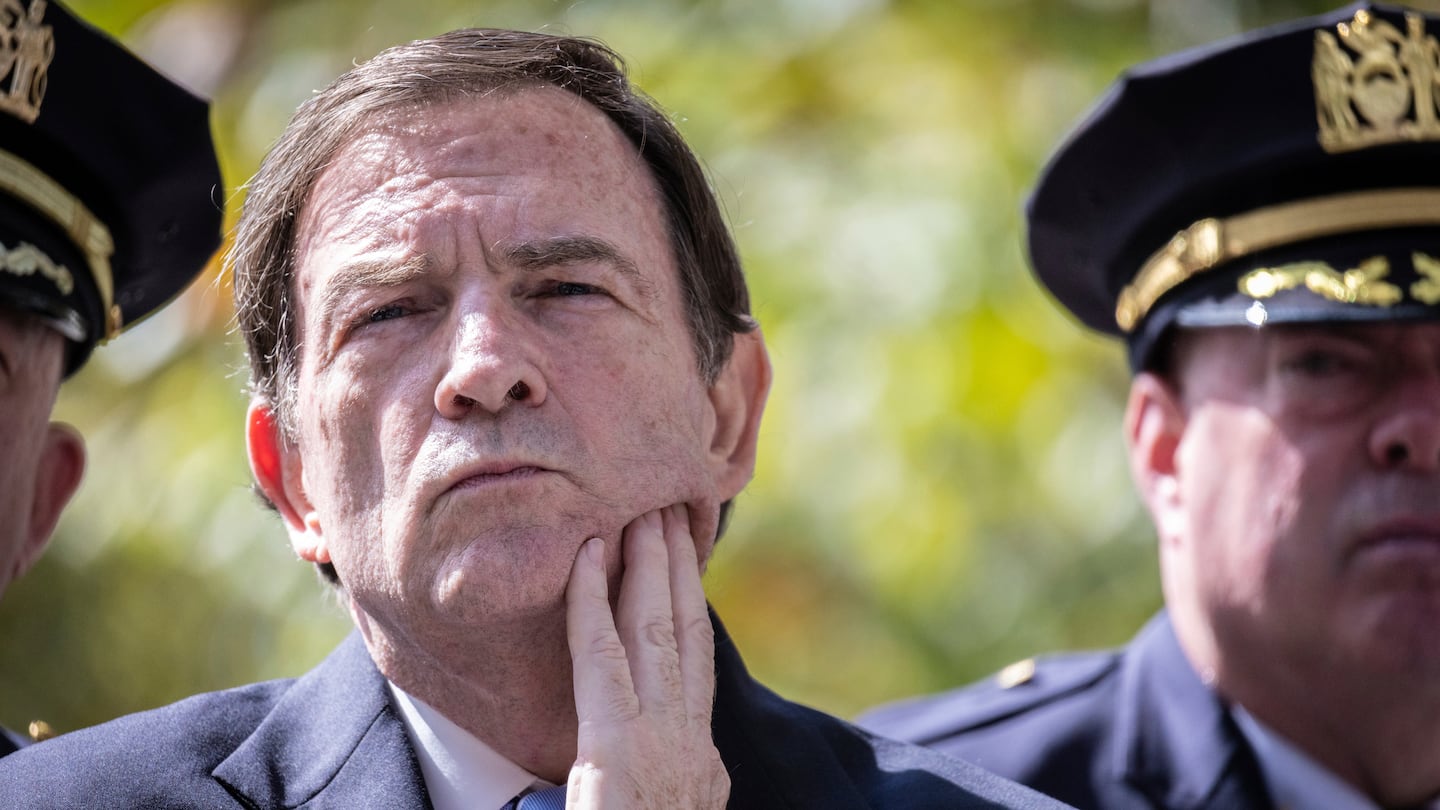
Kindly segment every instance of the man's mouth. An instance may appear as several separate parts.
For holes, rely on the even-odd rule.
[[[546,468],[528,463],[492,462],[459,472],[446,489],[447,493],[456,491],[477,489],[523,482],[549,472]]]
[[[1407,517],[1388,520],[1371,528],[1362,534],[1353,551],[1353,555],[1380,560],[1399,562],[1409,561],[1418,564],[1431,564],[1440,563],[1440,516],[1430,517]]]

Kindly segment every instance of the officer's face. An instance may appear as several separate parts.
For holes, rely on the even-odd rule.
[[[378,126],[346,147],[318,182],[301,221],[296,283],[303,333],[297,414],[298,446],[286,463],[302,467],[292,539],[303,556],[330,555],[356,610],[393,633],[449,635],[455,625],[519,627],[518,618],[540,615],[559,628],[567,575],[580,544],[593,535],[617,539],[623,525],[649,509],[687,502],[706,556],[719,503],[737,491],[709,452],[722,426],[697,366],[659,200],[648,171],[617,128],[592,107],[562,90],[539,88],[479,97],[408,117],[424,125]]]
[[[48,423],[61,377],[64,345],[61,336],[30,318],[0,308],[0,460],[0,559],[0,592],[35,561],[47,541],[60,512],[78,484],[83,467],[83,448],[77,435],[67,427]]]
[[[1160,528],[1167,597],[1182,623],[1193,621],[1191,648],[1210,648],[1219,685],[1257,683],[1300,689],[1316,673],[1358,667],[1374,672],[1440,673],[1440,369],[1440,324],[1353,326],[1298,326],[1197,330],[1181,339],[1175,379],[1179,387],[1178,405],[1170,442],[1144,442],[1143,418],[1131,435],[1150,448],[1148,495]]]

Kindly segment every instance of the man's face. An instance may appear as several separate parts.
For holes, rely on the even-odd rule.
[[[68,428],[48,423],[61,377],[64,343],[59,334],[32,319],[0,309],[0,459],[0,587],[0,592],[34,562],[47,541],[62,508],[78,484],[83,465],[83,453],[78,436]]]
[[[1169,510],[1160,519],[1168,598],[1177,612],[1200,616],[1212,635],[1219,678],[1260,672],[1311,673],[1319,668],[1440,674],[1440,458],[1440,324],[1298,326],[1197,330],[1181,338],[1176,375],[1181,412]]]
[[[561,610],[565,583],[579,544],[593,535],[616,540],[625,524],[647,510],[677,502],[689,503],[702,559],[708,554],[719,502],[735,493],[720,491],[709,455],[716,414],[699,373],[657,192],[635,149],[601,113],[566,91],[535,87],[396,114],[350,141],[321,176],[300,219],[295,280],[301,346],[295,419],[304,504],[292,540],[328,553],[356,608],[393,628],[431,628]]]

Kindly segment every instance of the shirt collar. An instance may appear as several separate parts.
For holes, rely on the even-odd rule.
[[[418,755],[422,773],[434,810],[471,810],[475,808],[501,808],[512,798],[527,790],[553,786],[505,758],[472,734],[455,724],[435,709],[386,680],[408,736]]]
[[[1231,711],[1244,736],[1254,751],[1273,801],[1277,807],[1286,808],[1326,807],[1332,810],[1380,810],[1377,804],[1263,724],[1236,704]],[[1440,799],[1422,805],[1428,810],[1440,810]]]

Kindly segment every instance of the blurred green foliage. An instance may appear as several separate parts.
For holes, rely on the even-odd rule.
[[[1037,289],[1023,263],[1021,201],[1048,151],[1124,65],[1259,24],[1324,9],[1329,3],[1244,0],[536,0],[72,0],[72,7],[216,101],[214,119],[234,220],[246,181],[296,105],[350,65],[389,45],[471,24],[596,35],[627,56],[636,80],[671,111],[712,172],[742,249],[777,374],[761,442],[760,466],[708,576],[708,590],[758,675],[785,694],[846,716],[880,700],[962,683],[1035,651],[1122,643],[1160,603],[1151,529],[1130,488],[1119,428],[1127,379],[1119,347],[1083,332]],[[67,730],[211,689],[304,672],[347,631],[350,623],[306,565],[295,560],[279,523],[251,494],[242,444],[244,365],[224,281],[214,269],[175,305],[105,348],[63,391],[59,413],[88,435],[92,467],[45,560],[0,602],[0,722],[18,728],[37,716]]]

